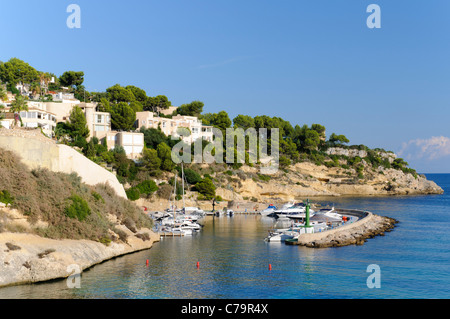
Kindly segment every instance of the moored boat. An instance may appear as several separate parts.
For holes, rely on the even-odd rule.
[[[277,209],[275,205],[270,204],[267,208],[259,212],[261,216],[267,216],[271,214]]]

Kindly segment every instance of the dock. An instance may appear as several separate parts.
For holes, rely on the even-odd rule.
[[[173,233],[175,232],[166,231],[168,232],[158,232],[157,234],[161,237],[179,237],[186,236],[183,233],[179,232]]]
[[[286,241],[286,245],[299,245],[314,248],[319,248],[338,247],[350,245],[361,245],[368,239],[379,235],[384,236],[385,232],[390,232],[398,221],[392,218],[379,216],[368,211],[349,209],[335,209],[343,215],[351,217],[350,221],[336,228],[323,232],[308,234],[302,234],[295,239]]]

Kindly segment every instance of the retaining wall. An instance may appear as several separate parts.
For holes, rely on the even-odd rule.
[[[106,183],[113,188],[118,195],[124,198],[127,198],[123,185],[119,183],[115,175],[90,160],[83,155],[67,145],[57,144],[50,139],[44,137],[40,132],[36,133],[38,130],[29,131],[25,130],[10,130],[0,129],[0,148],[14,152],[20,156],[24,164],[31,169],[42,168],[46,168],[52,171],[70,174],[75,172],[79,175],[84,183],[91,185]]]

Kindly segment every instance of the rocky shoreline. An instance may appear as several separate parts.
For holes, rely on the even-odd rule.
[[[287,241],[286,244],[291,245],[296,245],[305,246],[311,248],[320,248],[341,247],[351,245],[363,245],[367,240],[376,236],[385,236],[385,232],[390,232],[395,228],[398,221],[389,217],[379,216],[369,212],[361,212],[360,213],[365,215],[360,220],[323,233],[305,234],[299,236],[298,241]]]
[[[122,229],[128,233],[127,242],[113,242],[107,246],[101,243],[87,240],[55,240],[24,233],[0,233],[0,287],[25,284],[30,284],[57,279],[63,279],[75,275],[77,270],[81,272],[95,265],[116,257],[151,248],[154,242],[159,241],[159,236],[147,229],[141,229],[136,235],[124,227]]]

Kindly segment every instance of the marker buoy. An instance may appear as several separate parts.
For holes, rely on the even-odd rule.
[[[273,270],[272,269],[272,265],[270,263],[269,265],[269,271]]]
[[[147,267],[149,264],[149,260],[147,258],[146,263]]]
[[[197,269],[199,269],[200,265],[199,261],[198,263],[197,261]]]

